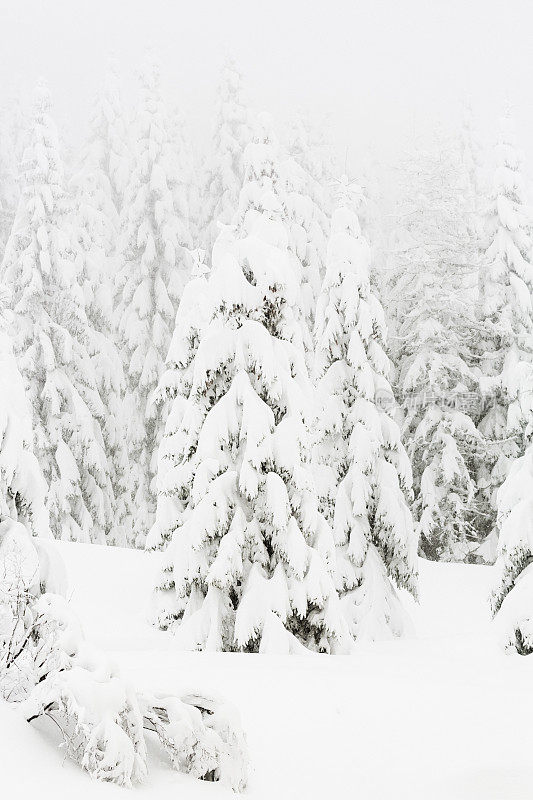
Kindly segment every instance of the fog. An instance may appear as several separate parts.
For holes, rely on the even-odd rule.
[[[180,104],[198,138],[206,135],[212,115],[218,69],[226,51],[233,53],[246,77],[250,98],[256,108],[269,110],[280,120],[287,118],[295,106],[303,106],[318,114],[329,113],[339,154],[352,167],[369,154],[385,161],[393,159],[414,134],[419,134],[439,120],[446,129],[459,122],[462,100],[470,98],[483,140],[493,140],[497,119],[507,99],[513,104],[521,147],[533,157],[533,6],[528,0],[336,0],[322,2],[299,0],[229,1],[137,0],[0,0],[0,99],[14,92],[27,97],[38,76],[47,78],[54,97],[56,115],[67,139],[83,135],[94,93],[101,83],[109,53],[117,55],[128,86],[148,43],[156,48],[163,63],[167,93]]]

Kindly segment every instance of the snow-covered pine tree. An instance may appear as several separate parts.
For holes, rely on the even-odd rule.
[[[244,150],[252,138],[252,129],[249,119],[249,114],[244,92],[242,76],[233,58],[228,56],[221,71],[217,102],[217,109],[212,146],[212,152],[208,160],[204,191],[203,238],[202,244],[205,248],[210,260],[214,242],[218,234],[217,222],[228,225],[232,222],[239,203],[239,195],[245,177],[244,162]]]
[[[329,117],[323,117],[318,124],[311,117],[309,113],[300,108],[296,112],[289,126],[287,141],[287,150],[290,155],[311,177],[321,188],[320,206],[323,213],[329,216],[332,210],[333,192],[332,182],[338,173],[337,169]]]
[[[46,87],[40,83],[37,90],[27,148],[24,155],[22,193],[12,234],[7,244],[3,267],[3,280],[9,292],[9,303],[13,313],[14,349],[32,407],[35,453],[48,485],[47,500],[53,534],[58,538],[103,542],[110,523],[112,500],[110,471],[99,421],[105,416],[89,351],[89,326],[76,273],[76,260],[71,238],[56,129],[49,113],[50,101]]]
[[[180,359],[183,390],[176,428],[172,433],[172,493],[180,502],[175,531],[166,550],[155,599],[157,623],[164,628],[172,627],[184,645],[196,649],[294,652],[306,647],[328,653],[350,648],[333,579],[335,556],[332,532],[320,513],[309,458],[309,437],[304,420],[311,392],[305,364],[300,325],[296,316],[299,280],[289,250],[289,237],[276,179],[279,174],[275,148],[264,134],[269,122],[260,119],[257,136],[246,150],[246,180],[241,192],[237,230],[224,229],[214,247],[212,271],[207,282],[207,323],[201,327],[197,348],[189,343]]]
[[[161,378],[154,396],[154,403],[167,408],[165,427],[158,452],[157,481],[158,492],[155,522],[146,541],[147,549],[163,549],[171,539],[173,533],[183,520],[188,498],[179,494],[180,476],[180,465],[176,460],[176,442],[193,383],[194,361],[208,313],[208,285],[206,276],[209,271],[205,263],[205,251],[199,250],[193,253],[194,263],[191,278],[186,285],[182,294],[176,317],[176,322],[166,362],[166,369]],[[228,235],[232,237],[232,229],[227,227]],[[225,235],[221,234],[218,241],[219,245]]]
[[[120,211],[132,163],[132,155],[130,151],[130,139],[127,127],[128,122],[122,101],[122,85],[117,62],[113,58],[109,60],[107,72],[102,90],[96,97],[90,123],[90,135],[85,151],[84,163],[90,163],[93,170],[98,169],[98,178],[106,192],[110,189],[110,197],[105,202],[111,200],[115,207],[116,211]],[[107,179],[108,185],[104,186],[103,177]],[[110,253],[110,248],[106,248],[106,252]]]
[[[247,175],[248,181],[241,193],[236,218],[237,224],[246,225],[247,215],[253,220],[255,213],[272,213],[272,209],[263,207],[260,187],[265,175],[269,176],[272,197],[266,196],[267,201],[275,203],[275,211],[285,225],[288,235],[289,260],[300,287],[297,303],[294,310],[299,326],[308,369],[312,368],[313,352],[312,329],[324,258],[326,220],[314,199],[319,195],[320,188],[308,173],[289,155],[279,142],[270,116],[263,112],[255,121],[254,141],[250,143],[249,152],[256,151],[256,156],[252,161]]]
[[[142,98],[134,128],[136,143],[134,150],[135,161],[125,193],[121,216],[121,230],[119,248],[120,267],[116,281],[116,311],[120,344],[126,377],[125,416],[127,420],[131,483],[135,510],[133,532],[136,545],[142,546],[153,523],[156,501],[155,475],[157,468],[157,449],[164,422],[159,417],[158,407],[151,399],[164,369],[164,361],[169,349],[177,305],[190,270],[190,237],[187,224],[186,197],[182,197],[179,207],[176,201],[178,186],[183,186],[172,145],[169,123],[161,91],[160,68],[155,59],[148,57],[141,74]]]
[[[516,148],[513,121],[507,114],[501,121],[500,134],[495,153],[496,165],[488,209],[485,216],[485,246],[481,258],[479,277],[479,310],[482,332],[479,359],[482,376],[481,387],[489,402],[479,423],[479,429],[486,442],[487,454],[478,476],[480,503],[484,501],[491,516],[489,530],[496,522],[496,491],[505,479],[512,461],[524,453],[530,432],[533,409],[533,314],[532,301],[533,279],[531,228],[531,216],[527,206],[519,153]]]
[[[27,127],[27,120],[18,97],[12,97],[0,108],[0,263],[3,257],[5,246],[10,235],[20,195],[19,167],[24,147],[23,138],[23,132]]]
[[[2,389],[0,393],[0,520],[12,519],[25,525],[34,536],[50,537],[49,518],[45,505],[46,484],[33,450],[32,412],[25,390],[23,380],[17,365],[13,351],[12,342],[7,330],[6,310],[0,306],[0,374],[2,378]]]
[[[201,237],[200,232],[202,221],[202,195],[201,177],[202,171],[199,156],[193,145],[192,135],[188,124],[180,108],[175,107],[170,115],[170,134],[172,141],[172,147],[176,161],[177,171],[179,179],[174,188],[174,195],[176,204],[181,214],[187,219],[190,238],[194,246],[198,246]]]
[[[460,155],[464,178],[464,186],[467,202],[472,211],[473,225],[478,229],[483,208],[483,163],[482,148],[475,124],[473,112],[470,103],[464,103],[462,123],[460,134]]]
[[[113,496],[112,518],[107,524],[106,541],[111,544],[126,545],[131,538],[132,516],[125,420],[123,416],[123,396],[125,381],[122,361],[116,343],[116,332],[113,320],[113,303],[112,258],[108,254],[112,251],[117,229],[117,213],[112,199],[110,184],[98,161],[93,161],[90,148],[79,170],[70,181],[72,196],[70,219],[73,246],[75,250],[77,279],[82,289],[88,328],[87,348],[93,362],[94,374],[104,413],[98,420],[109,465]]]
[[[0,120],[0,261],[3,256],[5,246],[11,230],[18,198],[17,173],[17,166],[5,120]]]
[[[371,266],[370,279],[373,290],[380,299],[386,295],[387,267],[387,258],[390,235],[390,227],[392,219],[391,206],[390,178],[384,165],[377,158],[372,148],[361,165],[359,182],[362,190],[362,196],[359,208],[357,210],[362,233],[369,243],[371,250]]]
[[[513,462],[507,477],[497,493],[498,509],[497,522],[498,544],[498,557],[496,562],[497,580],[491,596],[492,612],[496,614],[502,641],[505,646],[516,650],[523,655],[533,653],[533,448],[530,446],[522,457]]]
[[[299,124],[291,129],[292,136],[288,144],[288,157],[284,161],[282,167],[285,195],[284,202],[290,230],[290,248],[301,264],[301,310],[305,328],[303,333],[308,360],[308,367],[312,368],[313,349],[312,338],[317,300],[325,270],[326,242],[328,228],[329,186],[321,184],[314,176],[323,174],[322,164],[313,149],[309,122],[301,113],[298,118]]]
[[[417,595],[417,543],[406,498],[411,492],[411,467],[392,416],[394,400],[388,377],[390,363],[385,351],[386,332],[382,307],[371,289],[369,278],[370,248],[361,232],[356,210],[360,203],[360,190],[343,176],[338,184],[336,209],[333,214],[327,256],[327,269],[318,302],[315,333],[317,386],[323,406],[318,423],[319,431],[316,449],[317,473],[321,509],[332,525],[337,547],[337,587],[341,595],[343,610],[353,638],[381,638],[389,634],[400,635],[404,629],[404,617],[394,584]]]
[[[475,331],[472,326],[475,304],[475,262],[471,227],[463,193],[459,191],[461,172],[456,148],[440,141],[435,149],[420,150],[404,167],[405,188],[401,197],[399,219],[400,234],[391,265],[394,275],[393,290],[387,302],[392,311],[394,338],[393,359],[397,367],[397,394],[405,415],[402,433],[413,468],[414,510],[422,553],[432,560],[461,560],[466,558],[479,539],[479,517],[475,503],[475,476],[480,450],[480,438],[474,422],[479,411],[479,396],[476,376],[472,368]]]

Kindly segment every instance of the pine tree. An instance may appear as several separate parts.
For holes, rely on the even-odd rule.
[[[192,134],[186,119],[180,109],[175,107],[170,116],[170,134],[172,141],[172,146],[176,160],[179,183],[176,184],[174,193],[176,205],[182,215],[187,221],[191,241],[195,246],[199,245],[201,237],[202,211],[201,184],[200,175],[202,171],[198,155],[193,145]]]
[[[175,530],[166,551],[155,598],[157,623],[163,628],[172,627],[184,645],[198,649],[294,652],[304,647],[332,653],[349,647],[333,579],[335,554],[331,531],[317,508],[317,497],[309,461],[309,438],[305,423],[310,390],[296,309],[299,281],[288,250],[289,240],[277,178],[279,174],[275,148],[265,134],[268,121],[261,119],[257,135],[246,151],[246,180],[241,192],[237,229],[223,229],[213,251],[213,268],[206,285],[207,322],[194,332],[186,317],[178,318],[177,365],[181,372],[180,397],[166,450],[171,466],[164,490],[176,499]]]
[[[21,134],[20,128],[23,118],[22,111],[18,102],[14,100],[5,104],[0,111],[0,262],[4,254],[5,246],[10,234],[16,211],[20,194],[19,183],[19,166],[22,153]]]
[[[533,619],[532,615],[533,577],[531,566],[533,559],[533,448],[529,447],[523,456],[513,463],[507,477],[498,492],[498,509],[497,522],[498,544],[498,558],[496,563],[497,579],[491,598],[492,611],[497,617],[505,645],[516,650],[523,655],[533,653]]]
[[[485,216],[485,247],[481,259],[479,278],[479,313],[482,330],[482,338],[479,359],[482,376],[481,387],[489,402],[479,423],[479,429],[487,444],[487,456],[478,476],[478,486],[481,499],[491,517],[491,527],[495,524],[496,491],[506,477],[512,461],[524,453],[530,432],[533,409],[532,381],[533,339],[533,312],[532,308],[533,270],[531,259],[531,220],[527,205],[512,121],[508,115],[502,120],[500,134],[496,149],[496,168],[488,209]]]
[[[305,171],[321,189],[320,203],[322,212],[327,216],[331,214],[333,200],[332,182],[338,173],[329,118],[325,117],[321,119],[319,124],[313,121],[308,113],[302,109],[298,109],[289,127],[287,146],[288,153]]]
[[[418,151],[414,160],[406,164],[404,175],[406,186],[401,202],[401,229],[392,267],[395,283],[388,301],[392,311],[395,344],[394,359],[398,367],[397,392],[404,411],[403,436],[413,466],[414,508],[422,553],[433,560],[464,560],[479,541],[479,517],[475,502],[475,474],[483,450],[475,425],[479,409],[479,394],[472,347],[476,332],[473,327],[475,261],[469,216],[460,187],[461,173],[456,148],[441,141],[435,150]]]
[[[112,523],[106,533],[106,542],[125,546],[131,538],[132,514],[129,481],[130,472],[127,449],[125,421],[123,417],[123,397],[125,382],[122,360],[115,342],[116,336],[113,315],[112,251],[117,229],[117,214],[111,195],[109,181],[98,163],[92,161],[89,151],[81,168],[71,180],[72,200],[70,223],[75,250],[77,279],[82,288],[85,312],[89,324],[87,346],[92,361],[97,388],[102,401],[103,415],[98,419],[108,462],[113,493]]]
[[[471,208],[474,226],[478,231],[480,222],[480,216],[483,211],[482,205],[483,199],[483,161],[482,148],[474,121],[473,111],[470,104],[466,103],[463,109],[463,116],[460,134],[460,155],[464,178],[464,190],[466,194],[467,205]]]
[[[361,231],[356,211],[361,191],[344,177],[339,181],[337,207],[333,214],[328,250],[326,274],[317,306],[316,337],[316,365],[319,391],[323,405],[319,420],[319,437],[316,449],[321,509],[332,525],[337,546],[338,588],[352,637],[378,638],[391,633],[398,635],[404,630],[401,606],[393,584],[417,594],[416,542],[411,514],[405,500],[411,490],[411,468],[397,426],[392,417],[393,395],[388,379],[390,365],[385,350],[385,327],[383,309],[371,289],[369,279],[370,248]]]
[[[49,516],[45,506],[46,485],[40,468],[33,451],[33,438],[31,409],[25,392],[24,383],[14,356],[11,338],[8,333],[8,325],[5,308],[0,307],[0,373],[2,377],[2,390],[0,394],[0,517],[2,521],[9,519],[24,524],[33,535],[46,538],[50,536]]]
[[[112,201],[116,211],[120,211],[131,167],[132,155],[130,151],[130,139],[127,128],[127,118],[122,101],[122,86],[117,63],[114,59],[110,59],[103,89],[96,98],[90,123],[90,136],[84,154],[84,163],[90,163],[93,171],[97,171],[98,178],[108,197],[105,202]],[[104,177],[107,181],[107,185],[104,184]],[[109,247],[105,251],[110,252]]]
[[[290,141],[288,155],[282,166],[282,174],[284,179],[285,207],[289,225],[290,239],[290,248],[300,263],[301,281],[301,308],[304,340],[308,357],[308,367],[312,367],[313,350],[312,338],[317,300],[325,270],[326,244],[328,221],[326,209],[330,201],[326,199],[326,191],[329,187],[324,187],[312,174],[321,174],[320,164],[316,163],[310,139],[309,127],[301,121],[297,138]]]
[[[185,211],[187,198],[182,197],[179,207],[176,201],[179,186],[183,185],[176,163],[165,106],[161,95],[160,68],[155,60],[148,58],[141,76],[142,100],[135,127],[136,141],[135,162],[126,191],[121,216],[121,233],[119,249],[120,268],[116,282],[116,310],[120,343],[126,377],[125,419],[128,425],[128,439],[131,480],[135,513],[133,531],[137,545],[142,546],[153,523],[156,495],[154,480],[157,466],[157,449],[162,427],[157,405],[152,402],[152,395],[163,372],[165,358],[168,352],[177,304],[190,270],[190,240]]]
[[[325,244],[323,230],[326,223],[312,197],[308,193],[317,188],[309,174],[294,161],[281,146],[274,130],[273,122],[269,114],[261,113],[255,121],[254,141],[249,144],[250,166],[247,176],[248,180],[241,193],[236,218],[237,223],[247,230],[246,225],[254,224],[257,215],[276,216],[281,220],[287,233],[287,245],[290,265],[300,288],[294,310],[308,369],[312,366],[313,352],[312,329],[317,296],[320,285],[320,275],[323,265]],[[269,192],[262,192],[266,175],[269,181]]]
[[[204,235],[203,244],[210,259],[214,242],[218,234],[217,223],[230,224],[236,212],[244,179],[244,151],[252,137],[252,130],[249,120],[249,114],[244,93],[242,76],[233,58],[227,58],[221,72],[217,102],[217,110],[212,147],[212,153],[208,161],[206,178],[205,178],[203,227]]]
[[[14,349],[32,407],[36,455],[48,485],[47,502],[54,536],[66,539],[103,542],[110,523],[113,493],[100,423],[105,414],[88,349],[90,333],[76,274],[76,260],[67,219],[68,204],[63,185],[62,167],[57,142],[57,132],[49,114],[50,101],[46,87],[38,86],[27,150],[24,155],[22,193],[12,234],[7,244],[3,267],[4,281],[10,292],[10,305],[14,313]]]
[[[199,250],[192,254],[195,261],[191,277],[183,291],[176,317],[176,322],[166,362],[166,369],[161,378],[154,396],[154,404],[168,410],[164,431],[158,451],[157,480],[158,493],[156,512],[156,519],[146,542],[147,549],[163,549],[171,539],[174,531],[183,521],[188,499],[179,493],[179,469],[175,456],[176,443],[193,382],[194,361],[206,321],[208,302],[208,285],[206,276],[209,271],[205,263],[205,251]]]

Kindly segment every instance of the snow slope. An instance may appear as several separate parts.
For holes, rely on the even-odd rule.
[[[143,552],[61,542],[60,547],[68,566],[72,590],[71,603],[81,618],[87,637],[96,645],[108,651],[135,685],[181,693],[191,689],[224,695],[238,705],[248,737],[253,769],[247,796],[252,800],[280,800],[356,797],[360,800],[387,800],[392,797],[413,800],[508,800],[530,797],[533,773],[529,719],[533,718],[532,660],[503,654],[496,645],[486,600],[492,572],[488,567],[421,563],[421,606],[410,605],[415,634],[410,639],[359,646],[355,657],[299,656],[286,657],[178,652],[171,636],[152,629],[144,620],[146,601],[154,568],[153,558]],[[0,711],[1,784],[11,798],[68,796],[75,792],[78,800],[124,796],[125,790],[97,783],[53,750],[59,739],[43,721],[37,726],[26,725],[16,708],[2,705]],[[231,797],[231,793],[214,784],[198,782],[170,771],[165,756],[154,745],[150,755],[148,782],[133,792],[142,800],[183,792],[187,800]]]

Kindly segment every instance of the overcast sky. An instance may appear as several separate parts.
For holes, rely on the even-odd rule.
[[[217,71],[228,48],[239,62],[255,105],[284,120],[294,105],[306,106],[317,112],[330,112],[340,153],[348,144],[351,163],[372,147],[378,157],[391,158],[409,135],[440,117],[446,127],[459,119],[462,97],[470,96],[484,138],[491,139],[506,96],[513,102],[521,147],[533,161],[533,0],[11,0],[9,0],[0,0],[0,96],[11,90],[27,92],[41,74],[49,80],[59,121],[70,117],[73,136],[83,131],[92,98],[101,82],[108,54],[114,50],[126,75],[140,64],[145,46],[150,42],[159,50],[166,74],[166,86],[190,118],[195,131],[204,130],[212,117]]]

